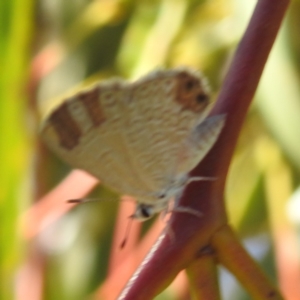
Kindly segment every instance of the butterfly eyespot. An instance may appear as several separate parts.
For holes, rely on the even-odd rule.
[[[166,197],[166,194],[162,193],[163,194],[158,195],[158,199],[162,199]]]
[[[196,97],[196,101],[199,103],[203,103],[208,101],[208,96],[205,94],[198,94]]]
[[[188,80],[185,85],[186,90],[189,91],[193,89],[195,85],[195,82],[192,80]]]

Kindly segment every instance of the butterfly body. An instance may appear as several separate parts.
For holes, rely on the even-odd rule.
[[[170,199],[182,191],[188,180],[188,174],[204,156],[215,142],[224,123],[224,116],[216,116],[205,119],[209,110],[210,104],[206,83],[197,72],[184,68],[179,68],[172,70],[161,70],[153,72],[135,82],[131,83],[118,79],[96,84],[92,87],[66,99],[46,116],[42,122],[41,133],[48,145],[64,160],[74,167],[86,170],[102,181],[107,186],[120,193],[134,196],[140,204],[153,207],[153,213],[158,212],[166,208]]]

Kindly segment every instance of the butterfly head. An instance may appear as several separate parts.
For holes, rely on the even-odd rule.
[[[154,216],[154,215],[163,211],[168,212],[170,203],[170,200],[176,198],[181,195],[183,190],[187,183],[188,177],[184,175],[170,181],[170,184],[164,189],[154,193],[142,198],[137,204],[135,212],[131,217],[140,221],[144,221],[149,219]]]
[[[155,208],[156,207],[150,204],[138,203],[136,209],[135,213],[132,216],[132,218],[137,220],[140,221],[144,221],[149,219],[155,215],[156,213]]]

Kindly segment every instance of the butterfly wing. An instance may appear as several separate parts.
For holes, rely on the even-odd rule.
[[[102,180],[104,184],[121,193],[130,194],[134,196],[148,195],[165,188],[172,180],[178,164],[179,154],[195,126],[201,122],[207,113],[209,102],[205,85],[199,74],[189,70],[180,68],[169,71],[156,71],[131,84],[118,80],[98,84],[91,89],[84,91],[65,100],[57,107],[48,114],[42,123],[41,134],[52,149],[62,158],[73,166],[87,171]],[[180,167],[183,171],[186,167]]]
[[[219,115],[215,116],[209,117],[202,122],[193,129],[183,145],[179,153],[178,164],[176,171],[177,176],[181,176],[190,172],[200,162],[215,143],[224,125],[226,119],[225,115]]]

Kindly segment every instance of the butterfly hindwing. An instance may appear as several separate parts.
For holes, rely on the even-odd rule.
[[[209,117],[202,122],[193,129],[183,145],[180,152],[178,160],[178,164],[176,174],[186,174],[190,172],[205,156],[211,148],[215,143],[224,125],[226,119],[225,115],[218,115]]]

